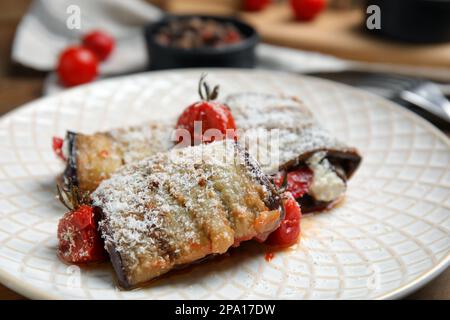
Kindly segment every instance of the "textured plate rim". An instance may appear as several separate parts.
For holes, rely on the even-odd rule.
[[[38,98],[13,109],[0,117],[0,124],[24,109],[32,107],[34,104],[79,90],[82,90],[88,87],[92,89],[105,83],[120,81],[125,78],[140,77],[147,75],[157,75],[176,72],[181,73],[204,72],[208,71],[213,72],[232,73],[241,72],[257,74],[258,73],[277,75],[281,77],[286,77],[310,79],[311,81],[327,83],[337,88],[341,88],[347,91],[365,95],[370,99],[382,101],[384,106],[394,111],[412,119],[420,123],[437,138],[444,142],[450,150],[450,139],[442,132],[432,124],[423,118],[395,103],[369,92],[329,80],[291,72],[260,69],[213,68],[187,68],[185,69],[176,69],[157,71],[150,71],[129,75],[100,80],[96,82],[82,85],[68,89],[50,96],[42,97]],[[450,266],[450,251],[439,263],[417,278],[401,286],[379,296],[374,297],[373,300],[395,299],[399,299],[419,289],[438,276]],[[30,299],[52,299],[56,300],[64,298],[34,287],[26,283],[14,275],[3,269],[0,269],[0,283],[6,287]]]

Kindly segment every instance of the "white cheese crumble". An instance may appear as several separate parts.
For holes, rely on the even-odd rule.
[[[67,137],[63,140],[62,151],[62,155],[64,158],[65,159],[69,159],[70,154],[69,147],[70,144],[68,139]]]
[[[326,158],[326,152],[322,151],[323,152],[317,152],[307,160],[307,164],[314,173],[312,183],[309,189],[309,194],[313,196],[317,200],[327,202],[335,200],[341,196],[346,191],[346,184],[335,172]]]

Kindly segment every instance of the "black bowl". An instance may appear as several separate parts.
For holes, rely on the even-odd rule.
[[[176,68],[207,67],[221,67],[250,68],[254,67],[256,59],[255,56],[255,48],[259,40],[259,36],[255,29],[239,20],[229,17],[210,16],[202,15],[179,15],[177,16],[166,16],[161,20],[145,27],[145,37],[150,60],[149,69],[154,70]],[[198,17],[204,19],[212,19],[220,22],[233,24],[241,33],[245,38],[238,43],[217,48],[208,48],[210,47],[190,49],[176,48],[162,45],[155,41],[155,35],[159,29],[173,19],[188,19],[194,17]]]
[[[375,29],[369,31],[376,33],[401,41],[419,43],[429,43],[450,41],[450,0],[366,0],[366,5],[364,9],[371,5],[376,5],[380,7],[381,15],[381,29]]]

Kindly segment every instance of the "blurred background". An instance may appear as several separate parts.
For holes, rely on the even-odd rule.
[[[450,106],[446,98],[450,93],[450,0],[169,0],[34,0],[0,1],[0,53],[0,115],[39,96],[58,92],[68,87],[108,77],[158,69],[204,66],[227,67],[253,67],[303,73],[339,81],[374,92],[394,101],[420,114],[445,131],[449,132]],[[190,25],[167,24],[168,15],[200,15],[226,16],[221,27],[189,21]],[[80,48],[90,46],[93,50],[97,46],[101,56],[98,62],[90,61],[88,54]],[[225,36],[229,24],[237,29]],[[232,38],[237,30],[238,39]]]
[[[192,67],[224,67],[259,68],[292,72],[325,78],[355,86],[390,99],[422,116],[450,135],[450,105],[448,99],[450,92],[450,0],[195,0],[21,0],[9,1],[1,0],[0,8],[0,115],[41,96],[53,94],[74,86],[106,78],[152,70]],[[450,271],[448,271],[408,298],[419,299],[450,299]],[[0,299],[13,299],[22,297],[0,285]]]

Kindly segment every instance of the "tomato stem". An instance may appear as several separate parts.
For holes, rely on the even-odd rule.
[[[57,197],[64,206],[71,211],[77,208],[82,205],[88,205],[89,203],[89,197],[87,193],[81,194],[78,189],[78,188],[74,186],[69,190],[67,190],[62,187],[58,184],[57,185]]]
[[[205,79],[207,75],[207,73],[202,73],[202,74],[199,81],[198,92],[201,99],[201,100],[205,101],[209,101],[214,100],[218,97],[219,91],[219,85],[214,86],[212,92],[209,86],[206,82]]]

